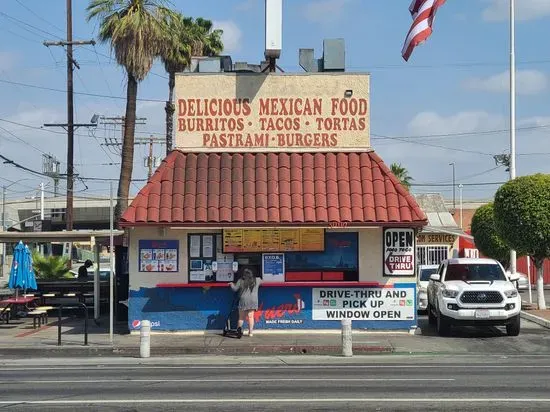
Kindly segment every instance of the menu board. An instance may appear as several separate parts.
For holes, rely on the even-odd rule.
[[[325,247],[324,240],[324,229],[309,228],[307,229],[228,229],[223,231],[223,252],[228,253],[251,252],[284,252],[307,251],[323,251]]]
[[[300,229],[300,239],[301,251],[323,251],[325,248],[325,235],[323,230],[315,229]]]
[[[179,241],[175,240],[139,240],[139,272],[178,272]]]

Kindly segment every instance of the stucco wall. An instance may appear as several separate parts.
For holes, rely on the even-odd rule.
[[[188,252],[187,241],[189,233],[212,233],[220,231],[205,229],[193,231],[188,230],[166,229],[164,236],[160,228],[135,228],[130,231],[129,254],[129,289],[136,290],[142,287],[154,287],[159,283],[188,283]],[[171,273],[143,272],[138,272],[138,248],[139,240],[179,240],[179,263],[178,272]]]

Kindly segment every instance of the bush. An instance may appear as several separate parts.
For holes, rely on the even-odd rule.
[[[71,274],[68,267],[68,258],[57,256],[43,256],[38,253],[33,253],[33,267],[37,280],[54,280],[71,279],[75,278]]]

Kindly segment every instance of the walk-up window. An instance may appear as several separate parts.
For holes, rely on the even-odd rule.
[[[325,250],[321,252],[293,252],[285,253],[285,281],[358,281],[358,233],[354,232],[325,232]]]

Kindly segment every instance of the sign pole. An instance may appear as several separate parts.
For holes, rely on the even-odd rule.
[[[110,343],[113,344],[113,337],[114,321],[113,317],[114,297],[114,258],[113,254],[114,250],[114,241],[113,234],[114,224],[113,201],[113,185],[111,180],[110,185],[110,233],[109,237],[110,241],[110,272],[109,279],[110,283],[109,312],[109,316],[110,320],[109,329]]]
[[[515,97],[516,89],[515,62],[515,0],[510,0],[510,155],[509,166],[510,180],[516,179],[516,161],[515,163],[516,151],[516,95]],[[515,275],[516,272],[516,250],[510,250],[510,272]]]

